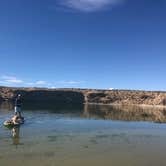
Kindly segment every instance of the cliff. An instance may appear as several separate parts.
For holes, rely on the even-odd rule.
[[[95,90],[93,91],[85,92],[86,100],[88,103],[113,104],[132,105],[156,105],[165,106],[166,104],[166,92],[150,91],[144,91],[126,90],[114,90],[106,91],[108,90],[99,91]]]
[[[1,87],[0,90],[0,101],[14,101],[14,98],[18,95],[16,94],[21,94],[23,102],[40,102],[40,103],[49,101],[50,102],[68,104],[83,104],[84,102],[84,95],[80,92],[69,90],[55,90],[40,88],[11,88]]]
[[[107,104],[111,104],[132,105],[153,105],[166,106],[166,92],[152,91],[147,91],[125,90],[104,90],[82,89],[58,89],[36,88],[18,88],[0,87],[0,101],[9,100],[9,101],[13,101],[15,97],[18,93],[22,94],[22,96],[23,100],[28,102],[35,101],[40,101],[38,102],[46,101],[50,101],[60,103],[66,103],[79,104],[88,103]]]

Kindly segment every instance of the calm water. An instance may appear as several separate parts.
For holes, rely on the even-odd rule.
[[[26,105],[23,113],[26,120],[25,124],[18,128],[10,130],[2,126],[2,124],[5,120],[10,118],[13,113],[13,108],[11,104],[5,103],[0,106],[0,166],[6,166],[10,165],[15,166],[34,166],[38,165],[43,166],[89,166],[93,165],[98,166],[104,165],[123,166],[154,166],[158,165],[162,166],[166,166],[166,159],[165,155],[166,151],[166,124],[162,124],[145,121],[146,120],[153,121],[153,116],[147,118],[147,114],[143,114],[139,117],[137,113],[130,115],[130,110],[137,109],[139,108],[128,108],[127,113],[122,113],[120,107],[116,108],[103,106],[84,106],[76,107],[66,106],[66,107],[51,105],[44,106],[40,105]],[[151,114],[150,110],[148,109],[147,113]]]

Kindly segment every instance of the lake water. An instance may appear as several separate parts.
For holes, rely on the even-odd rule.
[[[71,106],[41,105],[26,105],[23,109],[23,114],[26,120],[24,125],[10,130],[4,127],[3,124],[4,120],[9,119],[13,114],[13,106],[9,103],[3,103],[0,108],[0,166],[37,166],[35,165],[44,166],[93,166],[91,165],[99,166],[103,165],[116,166],[166,166],[166,159],[165,155],[166,151],[166,124],[154,123],[153,115],[148,117],[147,112],[145,115],[145,109],[140,117],[135,110],[139,108],[127,108],[133,110],[134,114],[129,111],[125,112],[117,111],[121,108],[102,106],[89,105],[75,107]],[[155,108],[148,109],[149,115],[152,115],[150,111]]]

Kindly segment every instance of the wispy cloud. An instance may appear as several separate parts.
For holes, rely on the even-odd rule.
[[[3,81],[0,81],[0,84],[5,84],[7,82]]]
[[[114,90],[114,88],[109,88],[109,90]]]
[[[74,87],[83,83],[85,83],[85,81],[81,81],[67,80],[57,81],[53,82],[42,80],[36,80],[28,81],[20,79],[17,78],[17,77],[9,75],[4,75],[0,76],[0,84],[4,86],[20,86],[25,87],[23,86],[28,87],[45,87],[49,88],[62,87]]]
[[[72,85],[71,84],[73,85],[76,84],[80,84],[84,82],[85,81],[76,81],[70,80],[72,81],[59,81],[55,83],[60,84]]]
[[[26,85],[33,86],[35,84],[32,82],[27,82]]]
[[[36,85],[47,85],[47,82],[42,80],[35,82]]]
[[[17,78],[13,76],[7,76],[5,75],[1,77],[2,81],[8,83],[13,83],[18,84],[23,83],[23,80]]]
[[[66,85],[64,86],[71,85],[75,85],[84,83],[86,81],[72,81],[74,80],[68,81],[63,81],[49,82],[42,80],[38,80],[40,81],[32,82],[24,82],[25,85],[31,86],[35,86],[39,87],[40,86],[54,88],[58,86],[63,86]]]
[[[124,0],[60,0],[60,4],[63,5],[63,6],[68,8],[73,9],[84,12],[93,12],[101,10],[108,8],[109,8],[122,2]]]

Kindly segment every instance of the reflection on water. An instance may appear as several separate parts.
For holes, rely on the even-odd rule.
[[[20,142],[19,138],[20,139],[19,135],[20,131],[20,127],[18,126],[16,126],[11,129],[12,133],[12,134],[13,145],[17,145],[15,146],[18,147],[16,146],[20,144]]]
[[[24,124],[19,127],[15,127],[10,130],[1,125],[0,130],[0,166],[10,165],[15,166],[34,166],[38,165],[43,166],[85,166],[83,165],[90,166],[94,165],[97,166],[105,165],[122,166],[126,165],[143,166],[157,166],[155,165],[166,166],[165,152],[166,146],[165,142],[166,136],[166,124],[161,124],[142,121],[158,121],[159,117],[164,123],[165,117],[165,109],[161,108],[147,107],[139,107],[133,106],[129,107],[125,106],[103,106],[95,105],[75,106],[71,105],[59,106],[46,103],[48,105],[40,104],[25,104],[23,107],[23,114],[26,120]],[[13,115],[13,106],[9,105],[6,103],[0,109],[0,123]]]
[[[33,102],[35,103],[24,102],[23,105],[23,109],[28,110],[47,110],[51,112],[58,113],[77,112],[75,113],[80,112],[83,110],[84,106],[83,104],[73,104],[75,105],[71,104],[59,104],[51,102]]]
[[[116,120],[131,121],[150,121],[164,123],[166,122],[166,107],[145,106],[139,106],[133,105],[129,106],[125,105],[94,105],[96,104],[75,105],[67,104],[63,105],[59,105],[52,103],[47,103],[49,102],[45,103],[24,103],[23,108],[23,110],[29,111],[35,111],[39,110],[44,112],[45,111],[52,113],[63,114],[73,114],[77,116],[79,116],[83,118],[106,119]],[[13,108],[13,104],[8,102],[4,102],[0,104],[1,112],[9,112],[14,109]]]
[[[99,118],[106,119],[116,120],[135,121],[152,121],[156,122],[165,123],[166,121],[166,108],[164,107],[143,106],[134,106],[136,105],[131,106],[113,105],[85,105],[84,110],[84,116],[87,117],[92,118],[96,118],[101,119]]]
[[[0,103],[0,107],[1,111],[6,112],[8,112],[13,109],[13,103],[9,102],[5,101],[7,102],[4,102]]]

